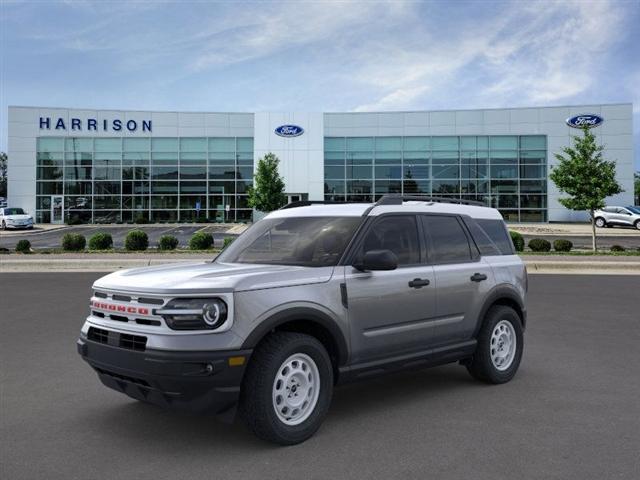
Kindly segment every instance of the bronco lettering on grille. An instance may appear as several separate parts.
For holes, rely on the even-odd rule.
[[[100,301],[94,300],[90,300],[90,306],[94,308],[111,312],[117,312],[130,314],[147,315],[150,313],[148,308],[113,304],[107,303]]]

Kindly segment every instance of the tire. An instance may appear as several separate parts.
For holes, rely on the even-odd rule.
[[[595,223],[596,227],[601,228],[603,228],[607,226],[607,224],[603,217],[598,217],[595,219]]]
[[[315,338],[305,334],[290,332],[277,332],[270,335],[261,342],[253,353],[244,378],[241,391],[239,409],[250,429],[261,439],[282,445],[291,445],[300,443],[308,439],[318,430],[329,408],[333,391],[333,368],[330,358],[322,344]],[[279,412],[275,411],[278,404]],[[314,379],[308,382],[304,379]]]
[[[475,379],[492,384],[500,384],[508,382],[515,376],[521,360],[524,346],[521,320],[515,310],[507,306],[497,305],[490,308],[486,315],[477,339],[477,349],[467,367],[468,371]],[[502,342],[506,352],[493,354],[497,342]],[[510,355],[510,344],[506,337],[515,338],[515,345]],[[502,357],[502,366],[500,363]]]
[[[640,220],[637,220],[634,224],[634,225],[636,229],[640,230]]]

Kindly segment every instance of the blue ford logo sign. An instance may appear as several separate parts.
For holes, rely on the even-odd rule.
[[[601,116],[594,114],[581,114],[569,118],[565,121],[570,127],[577,128],[591,128],[599,126],[604,120]]]
[[[282,137],[296,137],[301,135],[305,132],[303,128],[295,125],[283,125],[276,128],[275,131],[276,134]]]

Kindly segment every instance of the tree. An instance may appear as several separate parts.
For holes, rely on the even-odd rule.
[[[259,160],[256,172],[254,178],[254,186],[249,188],[248,199],[249,206],[263,212],[270,212],[279,208],[287,203],[287,198],[285,194],[285,185],[284,181],[278,172],[279,160],[275,154],[271,153],[267,153],[264,157]]]
[[[597,246],[594,211],[603,208],[605,204],[605,198],[623,192],[622,187],[617,183],[615,173],[615,162],[604,160],[602,156],[603,146],[596,144],[595,137],[588,128],[583,128],[584,136],[573,136],[574,146],[563,148],[563,154],[554,154],[559,163],[552,169],[549,176],[561,192],[565,193],[569,197],[559,199],[560,203],[568,209],[579,211],[587,210],[590,214],[592,231],[592,242],[593,252],[597,251]]]
[[[7,197],[7,168],[8,158],[6,152],[0,152],[0,197]]]
[[[635,174],[634,172],[634,201],[635,205],[640,205],[640,172],[636,172]]]

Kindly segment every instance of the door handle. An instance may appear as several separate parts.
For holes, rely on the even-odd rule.
[[[487,275],[478,273],[475,273],[470,277],[471,281],[478,282],[483,281],[487,279]]]
[[[423,279],[417,278],[413,280],[408,282],[409,287],[418,289],[423,287],[424,286],[428,286],[431,282],[427,279]]]

